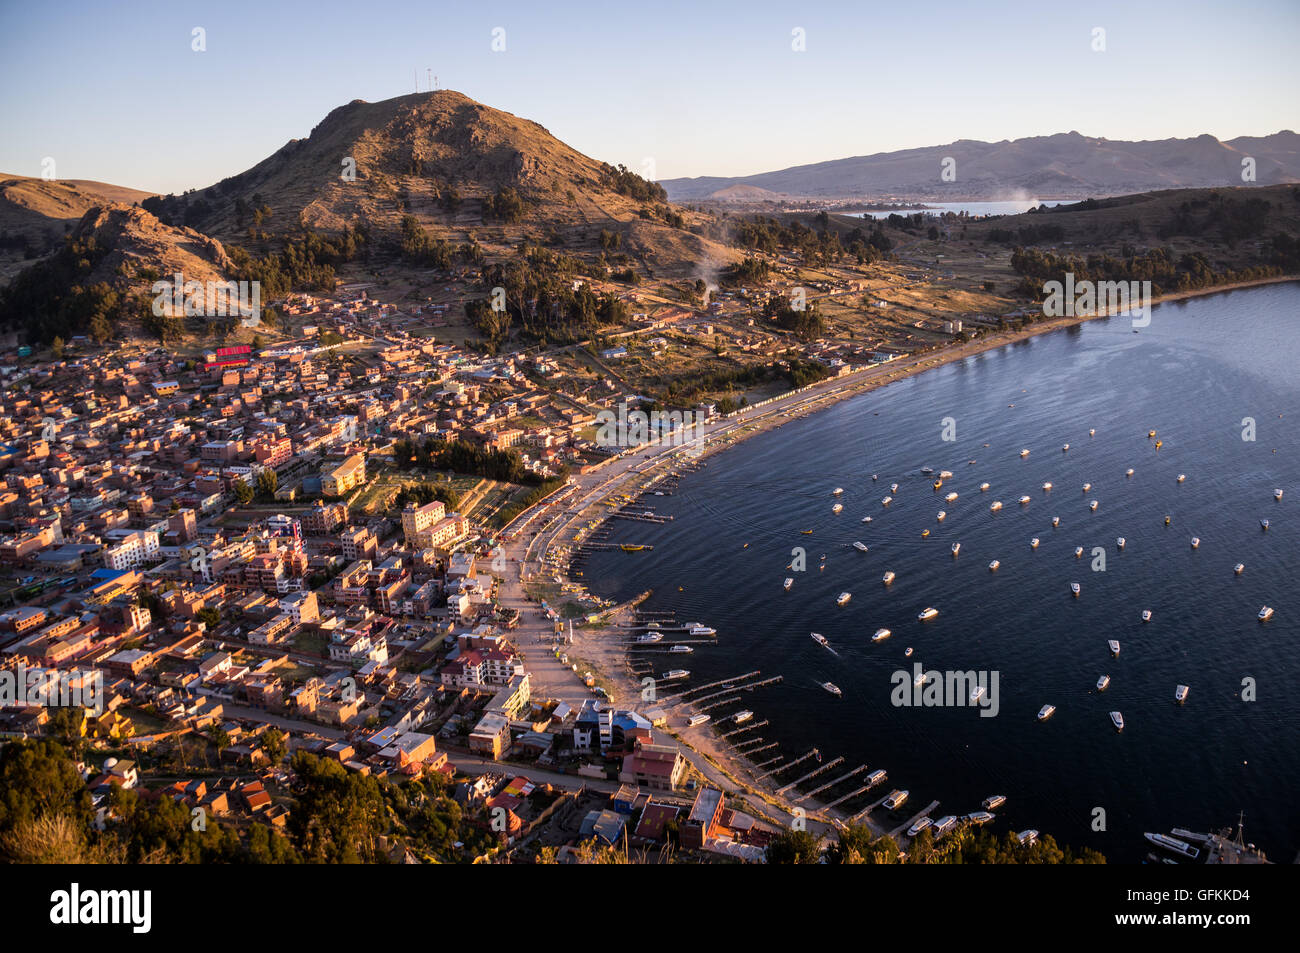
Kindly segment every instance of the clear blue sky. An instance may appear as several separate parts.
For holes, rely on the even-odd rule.
[[[532,120],[588,155],[641,170],[651,156],[656,177],[746,174],[836,158],[971,139],[994,140],[1074,130],[1115,139],[1258,135],[1300,127],[1300,1],[1222,2],[902,2],[569,2],[289,1],[0,2],[0,172],[39,176],[43,157],[54,157],[58,178],[87,178],[158,191],[203,187],[250,167],[292,138],[305,137],[329,110],[352,99],[379,100],[414,91],[431,66],[439,85]],[[207,52],[191,51],[192,28],[205,28]],[[1091,50],[1093,27],[1106,29],[1106,52]],[[506,51],[492,52],[492,30],[504,28]],[[794,28],[805,30],[806,52],[791,50]]]

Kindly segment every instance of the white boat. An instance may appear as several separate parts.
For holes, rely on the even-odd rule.
[[[1062,448],[1063,453],[1064,452],[1068,452],[1070,448],[1070,447],[1069,443],[1065,443]]]
[[[793,577],[786,577],[783,583],[783,588],[788,592],[792,586],[794,581]]]
[[[1078,597],[1081,592],[1081,585],[1077,582],[1073,582],[1070,584],[1070,588],[1074,596]]]
[[[1095,436],[1095,428],[1093,428],[1089,430],[1089,435],[1090,437]]]
[[[1096,511],[1099,505],[1098,500],[1091,500],[1089,503],[1089,509],[1092,511]]]
[[[1238,563],[1234,568],[1234,574],[1239,575],[1243,573],[1245,568],[1243,563]]]
[[[954,557],[958,555],[960,550],[961,545],[960,542],[954,542],[951,546],[951,552]]]
[[[1027,495],[1022,495],[1019,500],[1020,505],[1027,505],[1032,499]]]
[[[886,586],[892,583],[896,577],[896,574],[892,571],[886,571],[882,577],[882,581]]]
[[[1003,795],[995,795],[987,798],[982,802],[982,806],[985,810],[992,811],[1002,806],[1007,801],[1007,797]]]
[[[1022,449],[1020,452],[1020,456],[1023,458],[1028,456],[1031,452],[1027,449]]]
[[[1091,490],[1092,484],[1089,482],[1085,482],[1082,489],[1085,494]]]
[[[743,710],[731,716],[733,722],[740,724],[750,720],[754,717],[754,713],[749,710]]]
[[[688,678],[690,674],[689,670],[676,669],[665,672],[661,677],[662,680],[672,680]]]
[[[1116,640],[1108,640],[1108,648],[1113,656],[1119,656],[1121,649],[1120,643]]]
[[[669,649],[670,653],[677,654],[690,654],[694,651],[693,647],[684,645],[674,645]]]
[[[856,541],[853,543],[853,547],[860,552],[865,553],[869,551],[869,547],[865,544],[860,541]]]
[[[1185,482],[1186,476],[1180,473],[1177,478],[1177,482],[1181,484],[1181,483]]]
[[[888,506],[892,501],[892,496],[887,496],[882,498],[881,502],[883,506]]]
[[[894,810],[902,806],[908,800],[909,792],[905,790],[895,790],[883,802],[885,807],[890,810]]]
[[[992,822],[995,818],[993,814],[987,811],[979,811],[966,815],[965,822],[975,825],[982,825]]]
[[[995,559],[990,562],[989,567],[989,571],[997,571],[1000,566],[1000,561]]]
[[[844,591],[838,596],[836,601],[838,606],[842,606],[848,603],[852,597],[850,592]]]
[[[1043,721],[1047,720],[1054,714],[1056,707],[1050,704],[1045,704],[1040,710],[1037,716],[1038,720]]]
[[[832,495],[837,496],[841,495],[843,492],[842,488],[837,487],[832,491]]]
[[[829,642],[824,636],[817,632],[813,632],[809,634],[813,640],[825,647],[829,648]]]
[[[985,483],[981,483],[979,488],[981,492],[985,492],[990,488],[990,484],[987,482],[983,482]]]
[[[1022,846],[1032,845],[1037,839],[1039,835],[1038,831],[1034,829],[1028,829],[1015,835],[1018,843]]]
[[[1106,674],[1102,674],[1099,678],[1096,684],[1097,691],[1103,691],[1110,685],[1110,676]]]
[[[1131,468],[1128,468],[1125,473],[1126,477],[1132,477],[1135,471]]]
[[[877,482],[878,478],[878,474],[872,474],[872,480]]]
[[[688,630],[688,634],[692,636],[712,636],[716,635],[716,629],[704,625],[697,622],[689,625]]]
[[[913,648],[909,646],[904,650],[905,657],[911,657],[913,653]]]
[[[986,689],[982,686],[977,686],[969,693],[969,703],[973,705],[977,704],[984,695]]]
[[[928,607],[918,614],[918,621],[927,621],[935,618],[939,614],[938,610],[932,607]]]
[[[990,511],[995,512],[999,511],[1003,505],[1001,501],[994,501],[990,506]]]
[[[1274,498],[1279,501],[1283,498],[1283,489],[1279,488],[1275,488],[1274,493]]]
[[[1266,518],[1260,520],[1261,528],[1266,531],[1268,530],[1270,525],[1270,521]]]
[[[1032,549],[1038,548],[1040,541],[1038,537],[1031,538],[1030,544]]]
[[[873,521],[873,517],[869,516],[865,516],[861,522],[866,523],[870,523]]]
[[[892,633],[890,629],[881,627],[876,631],[870,639],[874,642],[882,641],[890,637]]]
[[[1144,832],[1144,837],[1151,843],[1192,860],[1198,859],[1200,853],[1200,849],[1180,839],[1159,833]]]
[[[954,501],[958,498],[958,493],[954,492],[949,492],[951,493],[946,494],[945,499],[946,502],[950,503]]]
[[[891,486],[891,493],[897,493],[900,485],[894,482]]]
[[[696,727],[705,723],[711,720],[711,715],[707,714],[699,714],[690,717],[687,722],[688,727]]]
[[[1175,701],[1180,704],[1185,702],[1190,690],[1189,686],[1180,684],[1176,686],[1175,697]]]
[[[663,639],[663,635],[660,633],[647,633],[637,637],[636,642],[644,644],[657,643]]]
[[[1074,554],[1076,558],[1081,558],[1083,554],[1083,547],[1079,546],[1081,547],[1076,547]]]
[[[1200,541],[1199,537],[1192,537],[1191,542],[1191,548],[1195,549],[1199,547]]]
[[[953,477],[953,473],[951,471],[943,470],[939,474],[939,479],[944,480],[949,479]]]
[[[919,687],[925,685],[928,677],[928,673],[923,671],[917,673],[914,679],[914,686]]]
[[[1143,622],[1151,622],[1152,614],[1151,610],[1142,610],[1141,617]]]
[[[1053,485],[1050,481],[1046,482],[1041,486],[1044,491],[1050,491],[1053,489]]]
[[[1121,550],[1125,549],[1126,542],[1126,538],[1121,536],[1116,539],[1117,548]]]
[[[936,520],[941,523],[946,517],[946,511],[940,510],[936,515]]]
[[[933,468],[928,466],[921,468],[920,472],[924,475],[930,475],[934,473]]]
[[[1265,621],[1270,620],[1274,613],[1274,609],[1267,606],[1263,606],[1258,614],[1259,621]]]
[[[878,769],[868,774],[867,781],[869,786],[873,786],[882,782],[887,776],[887,772],[882,769]]]
[[[832,510],[833,514],[838,514],[843,511],[843,504],[837,503],[833,505]]]
[[[1124,727],[1124,722],[1122,714],[1118,711],[1112,711],[1108,714],[1117,731],[1122,731]]]
[[[932,825],[933,821],[929,816],[922,816],[913,824],[909,828],[906,835],[910,837],[915,837],[924,830]]]
[[[1052,526],[1055,528],[1059,527],[1060,520],[1059,516],[1054,516],[1052,519]]]
[[[956,826],[957,820],[956,816],[948,815],[934,823],[932,830],[936,837],[946,833]]]
[[[839,687],[830,681],[822,683],[822,688],[828,692],[838,697],[842,697],[842,693]]]

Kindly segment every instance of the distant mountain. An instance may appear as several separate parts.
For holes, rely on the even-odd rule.
[[[737,187],[755,187],[785,197],[851,198],[900,197],[965,200],[1029,197],[1081,197],[1117,195],[1162,189],[1240,185],[1243,157],[1255,158],[1257,185],[1300,182],[1300,136],[1290,130],[1263,137],[1246,137],[1222,142],[1207,134],[1195,138],[1129,142],[1087,137],[1076,132],[998,142],[962,140],[945,145],[834,160],[748,176],[683,178],[660,181],[672,201],[735,200]],[[955,181],[940,178],[945,159],[955,160]]]

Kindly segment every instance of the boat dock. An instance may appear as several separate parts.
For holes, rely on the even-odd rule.
[[[756,780],[762,780],[770,776],[784,771],[810,758],[819,756],[818,749],[814,748],[798,758],[783,765],[776,767],[772,770],[764,774],[757,777]]]
[[[925,808],[895,829],[889,833],[889,837],[896,840],[900,834],[904,833],[922,817],[930,814],[940,804],[939,800],[933,801]]]
[[[841,776],[795,799],[793,803],[798,804],[807,800],[826,790],[830,789],[847,780],[867,770],[868,766],[864,764]]]
[[[811,772],[780,788],[776,792],[779,796],[783,796],[798,785],[818,775],[843,763],[845,759],[840,756],[820,766]]]

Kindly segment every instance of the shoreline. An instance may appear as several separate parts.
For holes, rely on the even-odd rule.
[[[618,492],[629,492],[635,497],[642,489],[749,438],[778,428],[789,420],[805,417],[845,400],[936,368],[1035,336],[1073,327],[1088,321],[1115,316],[1106,312],[1039,321],[1022,329],[992,332],[960,344],[952,344],[885,364],[871,365],[851,373],[850,379],[832,378],[764,401],[763,405],[742,409],[719,421],[712,429],[722,433],[704,436],[697,453],[683,458],[680,447],[663,447],[640,469],[629,468],[598,485],[591,493],[595,498],[578,510],[566,529],[577,523],[593,523],[578,534],[574,546],[612,515],[611,508],[592,515],[588,510]],[[713,721],[699,728],[676,726],[664,730],[681,745],[729,780],[741,794],[793,817],[794,805],[757,777],[762,770],[713,731]],[[624,632],[610,620],[597,627],[582,630],[581,649],[593,668],[614,687],[610,701],[640,698],[640,683],[629,667]],[[1298,281],[1300,276],[1280,276],[1163,295],[1152,301],[1152,306],[1248,288]],[[810,798],[802,803],[810,822],[815,819],[828,827],[844,823],[850,816],[838,809],[827,815],[824,804]],[[867,816],[858,820],[878,836],[890,831]],[[564,530],[558,530],[546,548],[559,544]],[[593,592],[592,582],[583,576],[581,583]],[[888,781],[878,787],[888,790]]]

